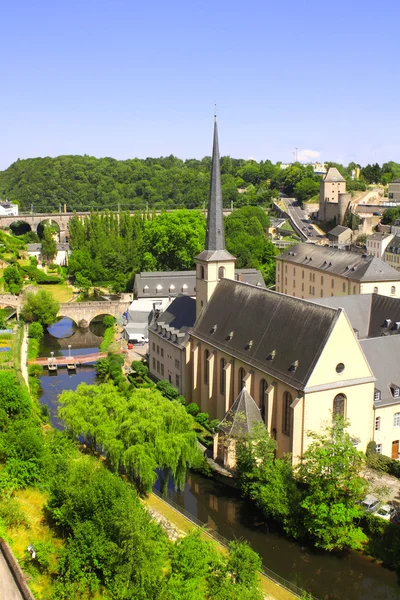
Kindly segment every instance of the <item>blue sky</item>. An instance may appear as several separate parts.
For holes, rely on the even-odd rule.
[[[396,0],[354,0],[326,2],[310,0],[251,1],[223,0],[180,0],[140,2],[136,0],[38,0],[2,2],[0,48],[0,170],[19,158],[80,154],[126,158],[175,154],[181,158],[200,157],[211,153],[213,104],[217,103],[221,153],[236,157],[290,161],[296,146],[301,159],[313,158],[345,162],[400,161],[399,42],[400,3]]]

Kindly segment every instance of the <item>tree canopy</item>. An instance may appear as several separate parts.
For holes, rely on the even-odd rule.
[[[26,295],[24,304],[21,310],[21,316],[24,321],[29,322],[38,321],[44,327],[52,324],[56,322],[59,308],[59,303],[56,301],[51,293],[44,290],[40,290],[37,292],[28,292]]]

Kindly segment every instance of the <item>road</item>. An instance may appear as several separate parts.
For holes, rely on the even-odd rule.
[[[312,224],[306,211],[303,210],[298,202],[295,198],[281,198],[281,201],[286,205],[287,212],[297,227],[302,231],[303,235],[307,237],[307,240],[315,242],[326,238],[326,236],[321,234],[319,230]]]
[[[23,600],[22,596],[16,583],[10,571],[7,563],[1,551],[0,552],[0,600]]]

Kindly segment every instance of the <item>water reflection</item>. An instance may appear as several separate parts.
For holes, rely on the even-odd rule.
[[[78,355],[93,353],[97,351],[104,335],[105,327],[102,321],[93,320],[89,328],[79,328],[70,318],[62,317],[53,325],[49,326],[45,332],[39,348],[39,356],[48,357],[53,351],[55,356]]]
[[[243,501],[237,491],[195,473],[189,473],[183,491],[175,491],[173,481],[169,481],[167,493],[171,499],[210,528],[229,540],[243,538],[249,541],[253,549],[259,553],[265,566],[284,578],[311,592],[321,600],[399,600],[400,593],[396,574],[375,563],[370,562],[358,553],[348,553],[330,554],[304,547],[282,535],[273,523],[265,522],[253,505]],[[161,490],[161,477],[155,487]]]

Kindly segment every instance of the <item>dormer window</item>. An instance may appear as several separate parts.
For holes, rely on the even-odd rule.
[[[213,325],[213,326],[210,331],[211,334],[215,333],[215,332],[217,329],[217,324]]]
[[[392,395],[392,397],[398,399],[396,398],[400,398],[400,388],[396,384],[392,384],[391,383],[390,388]]]
[[[375,389],[374,394],[374,401],[380,401],[381,397],[381,393],[380,390]]]
[[[385,328],[389,328],[391,324],[391,319],[385,319],[384,326]]]
[[[143,293],[149,293],[149,286],[147,285],[145,285],[143,289]]]
[[[289,370],[291,372],[296,372],[297,369],[299,365],[299,361],[297,360],[290,365]]]
[[[274,351],[273,349],[267,357],[267,360],[270,361],[274,360],[276,354],[276,350],[274,348]]]
[[[182,292],[184,293],[188,293],[187,292],[188,287],[187,284],[183,284],[182,288]]]
[[[172,283],[169,287],[169,292],[173,293],[175,291],[175,287]]]
[[[250,350],[252,348],[253,344],[253,340],[250,340],[246,346],[246,350]]]
[[[234,333],[232,330],[228,335],[226,339],[228,341],[230,341],[233,337]]]
[[[162,290],[163,289],[161,284],[158,284],[156,288],[157,293],[160,293]]]

